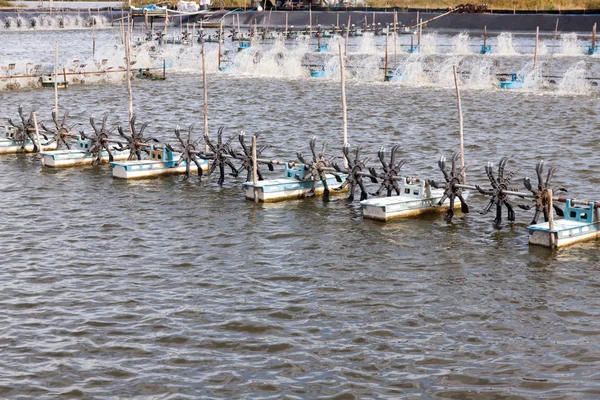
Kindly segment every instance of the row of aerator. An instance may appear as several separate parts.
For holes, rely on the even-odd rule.
[[[515,208],[536,210],[528,230],[530,243],[555,248],[600,236],[600,203],[557,197],[553,193],[566,192],[563,187],[551,187],[551,180],[558,168],[554,166],[549,168],[544,178],[544,161],[536,165],[537,184],[525,177],[523,184],[527,192],[513,188],[515,171],[507,171],[508,157],[502,158],[496,172],[491,161],[485,168],[489,186],[475,185],[466,182],[464,163],[459,153],[454,154],[449,165],[443,156],[438,162],[444,181],[410,177],[400,171],[407,161],[397,159],[398,146],[394,146],[388,153],[383,147],[378,151],[379,168],[368,165],[370,159],[361,156],[361,146],[353,150],[345,143],[341,157],[327,156],[327,141],[318,152],[315,137],[310,142],[311,157],[306,157],[301,153],[296,154],[298,161],[286,161],[267,159],[263,154],[268,147],[257,145],[258,134],[252,137],[252,144],[247,144],[244,132],[237,135],[240,147],[233,146],[234,136],[224,140],[222,127],[212,139],[206,131],[203,136],[204,145],[192,137],[194,126],[189,127],[185,136],[178,127],[174,130],[179,145],[172,145],[143,135],[148,124],[138,125],[134,116],[125,130],[120,126],[109,126],[107,114],[98,124],[94,117],[90,118],[92,133],[72,133],[77,124],[68,125],[66,113],[61,119],[54,111],[50,127],[38,122],[34,111],[27,116],[19,106],[20,123],[9,119],[5,129],[5,138],[0,140],[0,153],[39,152],[43,166],[56,168],[80,165],[95,165],[110,162],[114,178],[139,179],[171,174],[182,174],[188,179],[193,172],[200,177],[218,172],[218,183],[223,185],[228,168],[230,176],[237,177],[245,170],[246,178],[243,187],[247,198],[259,202],[271,202],[322,195],[326,199],[337,193],[348,193],[347,200],[352,202],[358,193],[364,217],[384,221],[446,210],[445,219],[451,222],[458,207],[465,214],[469,212],[467,201],[470,194],[476,193],[489,198],[488,205],[481,211],[484,215],[495,209],[495,224],[500,225],[506,208],[508,222],[515,221]],[[260,165],[266,165],[271,172],[278,165],[284,166],[284,177],[266,180]],[[368,183],[376,184],[376,190],[369,190]],[[565,203],[565,209],[558,208],[557,203]],[[542,214],[545,222],[537,222]]]

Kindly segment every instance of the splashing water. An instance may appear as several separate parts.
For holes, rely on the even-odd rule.
[[[541,40],[540,40],[538,44],[538,56],[544,56],[549,54],[548,48],[545,42]]]
[[[524,66],[518,73],[518,75],[523,77],[523,89],[535,90],[543,88],[545,81],[542,75],[542,68],[533,68],[533,60]]]
[[[561,34],[560,38],[561,40],[561,54],[568,56],[578,56],[582,54],[577,36],[575,33],[568,33],[564,34]]]
[[[491,59],[484,58],[475,58],[460,64],[460,71],[467,72],[461,79],[465,86],[472,89],[488,89],[498,87],[498,80],[493,71],[494,65]]]
[[[0,29],[12,31],[21,30],[47,30],[70,29],[91,29],[93,23],[95,29],[102,29],[109,28],[110,24],[106,17],[98,15],[84,18],[80,16],[64,15],[56,15],[52,16],[46,15],[40,15],[38,16],[26,18],[21,16],[15,17],[7,17],[0,20]]]
[[[457,57],[445,57],[438,62],[434,62],[432,59],[428,64],[429,64],[426,70],[428,70],[428,75],[432,83],[434,83],[438,86],[445,87],[454,87],[454,80],[453,65],[458,65],[460,59]],[[459,72],[462,71],[462,68],[458,68]],[[460,73],[459,75],[459,79],[462,79]]]
[[[505,55],[513,55],[518,54],[514,48],[513,44],[513,40],[512,33],[502,32],[497,38],[497,49],[494,54]]]
[[[416,54],[408,57],[398,68],[396,72],[400,77],[399,81],[403,84],[412,85],[421,85],[430,83],[431,81],[425,72],[424,66],[423,59],[420,55]]]
[[[333,54],[339,54],[339,46],[341,43],[342,47],[342,52],[344,51],[345,39],[341,36],[335,35],[330,38],[329,39],[327,43],[328,45],[329,52]]]
[[[358,57],[355,57],[351,60],[352,68],[347,69],[347,71],[353,71],[351,76],[361,81],[382,81],[384,72],[380,67],[384,64],[381,57],[377,55],[363,55]]]
[[[421,41],[421,49],[420,49],[422,54],[436,54],[437,52],[437,38],[438,40],[437,34],[433,33],[429,34],[427,34],[422,36]]]
[[[452,54],[470,54],[471,52],[469,48],[469,36],[467,32],[462,32],[452,38]]]
[[[578,95],[587,95],[591,92],[592,86],[586,78],[587,73],[587,69],[585,61],[580,61],[574,66],[570,68],[565,72],[563,77],[557,84],[557,90],[559,94]]]
[[[302,66],[302,62],[309,51],[309,40],[300,38],[295,42],[297,46],[286,46],[282,38],[279,38],[274,44],[268,47],[264,47],[256,43],[250,48],[237,53],[232,61],[232,71],[239,73],[275,77],[282,77],[291,78],[307,76],[307,69]]]
[[[375,45],[374,34],[371,32],[365,32],[363,35],[357,50],[357,53],[364,54],[376,54],[377,52]]]

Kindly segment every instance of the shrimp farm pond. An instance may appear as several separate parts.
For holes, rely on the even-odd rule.
[[[223,28],[173,20],[168,27],[125,24],[86,12],[78,16],[0,17],[1,190],[0,275],[0,398],[303,398],[591,399],[600,397],[600,242],[598,236],[600,205],[600,119],[600,62],[593,32],[545,31],[437,31],[428,27],[402,30],[367,22],[353,26],[267,27],[262,22],[246,24],[233,17]],[[464,127],[464,169],[460,156],[460,119]],[[345,110],[348,136],[343,139]]]

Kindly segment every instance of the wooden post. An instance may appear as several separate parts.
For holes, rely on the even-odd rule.
[[[422,27],[422,18],[419,23],[418,38],[418,53],[421,53],[421,45]]]
[[[34,127],[38,144],[39,151],[42,151],[42,146],[40,137],[38,124],[37,122],[37,118],[35,112],[32,112],[33,121],[34,123]]]
[[[203,82],[203,90],[204,112],[204,133],[207,134],[209,133],[208,128],[208,103],[207,84],[206,63],[205,50],[205,46],[202,42],[202,60]],[[209,151],[207,143],[205,146],[205,152]]]
[[[348,19],[348,23],[347,27],[345,44],[344,53],[344,55],[347,55],[347,53],[349,37],[351,22],[351,16],[349,15]]]
[[[252,135],[252,167],[253,171],[252,173],[253,177],[254,193],[254,199],[255,203],[259,203],[258,193],[258,189],[256,186],[258,182],[257,159],[257,140],[256,135]]]
[[[120,32],[121,42],[124,46],[125,41],[124,40],[124,20],[123,16],[120,20]]]
[[[222,52],[223,36],[224,36],[223,31],[223,20],[221,20],[220,31],[219,35],[218,54],[218,68],[220,71],[221,63]]]
[[[95,25],[93,18],[92,21],[92,49],[93,59],[95,59],[95,29],[94,25]]]
[[[337,13],[336,16],[336,31],[340,30],[339,29],[339,13]]]
[[[398,64],[397,61],[397,23],[398,19],[397,18],[397,13],[395,9],[394,12],[394,27],[393,25],[394,33],[393,41],[394,51],[394,66],[396,69]]]
[[[312,36],[312,8],[310,3],[309,6],[309,40]]]
[[[537,62],[537,57],[539,41],[539,27],[540,26],[536,27],[536,36],[534,52],[534,57],[533,68],[535,69]]]
[[[128,100],[129,120],[131,122],[133,118],[133,97],[131,81],[131,48],[130,41],[131,29],[129,26],[129,20],[128,25],[129,28],[125,38],[126,39],[125,50],[126,62],[127,66],[126,70],[127,70],[126,74],[128,96]]]
[[[557,37],[558,27],[559,23],[559,19],[557,17],[556,24],[554,34],[552,49],[551,57],[552,55],[553,57],[555,50],[555,45]]]
[[[54,91],[55,103],[54,110],[56,114],[56,115],[58,119],[58,41],[56,41],[55,59],[54,74]]]
[[[463,119],[461,102],[461,98],[457,73],[457,68],[456,63],[453,67],[453,71],[456,91],[457,97],[458,113],[459,123],[459,135],[460,147],[461,167],[465,166],[464,146],[463,123]],[[466,180],[466,175],[467,174],[463,173],[464,180]]]
[[[347,110],[345,90],[345,75],[344,56],[341,48],[341,44],[339,44],[339,57],[340,63],[341,85],[342,111],[343,123],[342,129],[343,137],[343,144],[345,145],[347,142]],[[348,162],[344,156],[344,167],[348,169]]]
[[[388,23],[386,30],[386,35],[385,50],[384,77],[384,81],[386,80],[388,72],[388,45],[389,29],[389,25]]]
[[[285,16],[285,36],[287,39],[288,31],[288,19],[289,15],[288,14],[290,13],[286,13]],[[239,16],[238,17],[239,19]]]
[[[483,40],[484,52],[486,51],[487,43],[487,26],[484,26],[484,35]]]
[[[592,42],[591,46],[592,52],[595,50],[596,44],[596,27],[597,27],[596,23],[594,23],[592,33]]]
[[[553,191],[551,188],[547,190],[548,202],[548,212],[549,231],[550,238],[549,238],[551,248],[554,248],[556,244],[555,241],[555,233],[553,232],[555,228],[554,221],[553,197]]]
[[[218,52],[218,68],[220,71],[221,66],[222,48],[222,39],[219,39]]]
[[[416,21],[417,29],[418,29],[420,18],[420,13],[421,12],[417,11],[416,16]]]
[[[166,78],[166,59],[163,59],[163,78]]]
[[[321,35],[320,26],[318,26],[317,29],[316,38],[317,36],[317,52],[321,52]]]

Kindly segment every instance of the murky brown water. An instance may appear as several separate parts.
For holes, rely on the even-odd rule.
[[[4,398],[106,397],[179,398],[591,398],[600,397],[599,289],[600,242],[591,242],[555,252],[527,245],[527,226],[532,214],[518,209],[516,224],[493,228],[491,217],[478,214],[486,200],[475,195],[469,202],[473,212],[448,224],[439,216],[383,224],[362,219],[359,206],[338,198],[326,203],[319,199],[258,206],[244,199],[240,181],[229,179],[221,189],[212,179],[182,181],[181,176],[133,183],[113,180],[107,167],[42,170],[36,155],[1,156],[0,185],[2,195],[0,244],[0,396]],[[561,166],[555,181],[567,187],[573,196],[599,200],[598,91],[576,96],[541,90],[518,92],[468,88],[463,91],[468,178],[474,183],[485,184],[484,162],[511,155],[511,168],[522,168],[516,177],[533,176],[536,161],[541,158]],[[242,128],[250,133],[259,132],[271,158],[294,159],[296,151],[307,151],[311,135],[332,141],[332,154],[341,152],[339,86],[334,80],[284,79],[210,73],[210,131],[224,124],[227,137]],[[440,179],[436,159],[458,149],[455,94],[452,89],[350,80],[347,87],[351,144],[365,144],[365,152],[374,156],[380,145],[402,144],[401,155],[411,160],[404,170],[409,175]],[[174,143],[173,127],[202,121],[201,77],[195,74],[174,74],[165,82],[135,82],[135,106],[139,121],[153,121],[147,132]],[[110,112],[113,123],[126,121],[126,90],[122,85],[74,86],[59,94],[61,103],[86,128],[89,116]],[[48,119],[53,100],[52,90],[1,91],[2,117],[16,117],[17,104],[37,108],[40,119]]]

